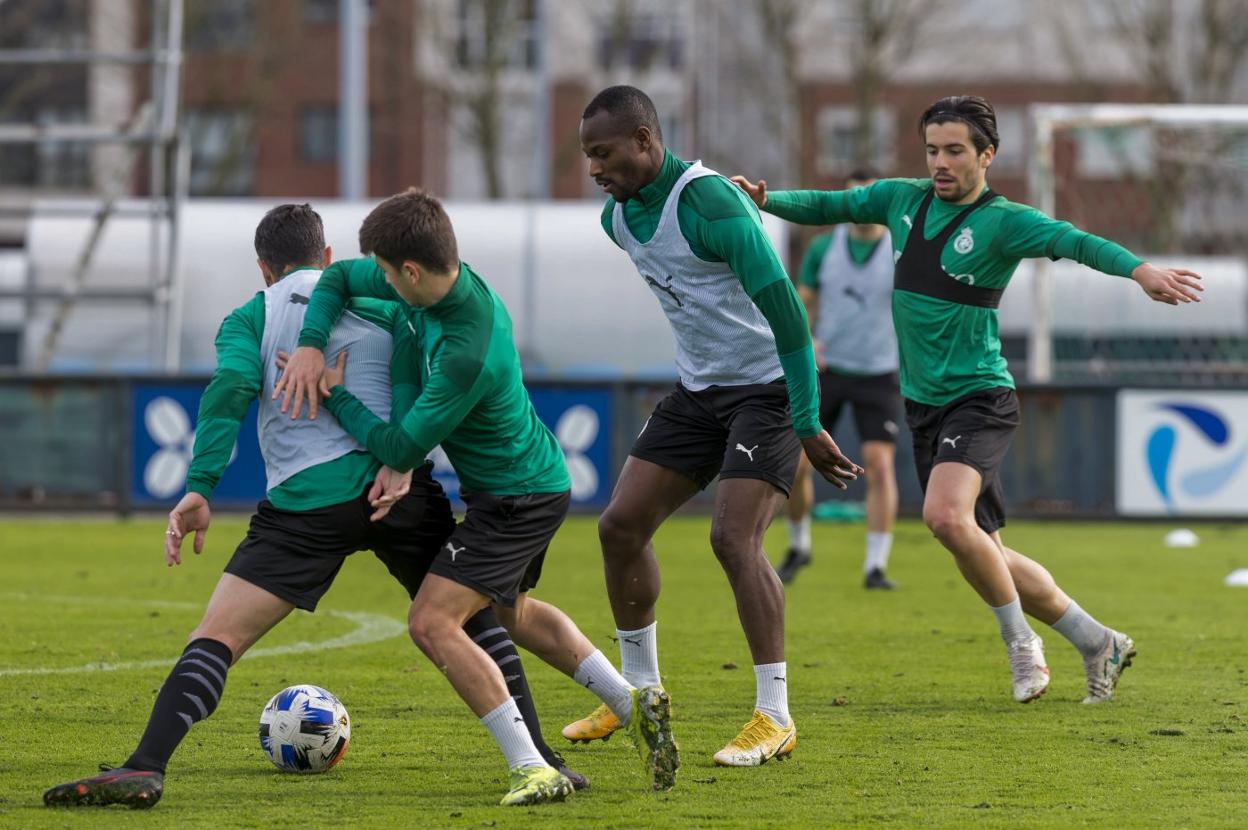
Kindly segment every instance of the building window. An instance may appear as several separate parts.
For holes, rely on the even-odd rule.
[[[1000,144],[989,173],[996,172],[1008,175],[1019,175],[1024,171],[1029,143],[1027,132],[1027,119],[1024,109],[1020,107],[998,107],[996,111],[998,132]]]
[[[538,47],[535,20],[535,5],[533,0],[458,0],[458,35],[456,43],[456,60],[458,67],[466,69],[480,69],[492,64],[506,68],[532,70],[537,66]]]
[[[858,144],[858,113],[855,107],[825,107],[816,115],[817,155],[817,166],[820,173],[828,175],[844,175],[864,161],[860,156]],[[890,110],[882,107],[877,109],[871,129],[870,147],[866,149],[864,160],[877,169],[886,171],[892,167],[895,149],[895,118]]]
[[[38,176],[36,186],[55,189],[84,189],[90,187],[90,147],[82,142],[42,142],[36,145]],[[87,118],[86,110],[76,107],[46,108],[40,111],[37,120],[40,125],[65,124],[86,124]]]
[[[91,15],[88,0],[12,0],[0,3],[0,48],[47,48],[84,49],[89,47],[88,25]]]
[[[1099,127],[1073,130],[1077,150],[1077,171],[1079,176],[1090,178],[1115,179],[1130,176],[1150,177],[1154,169],[1155,148],[1153,141],[1153,133],[1149,127]]]
[[[676,15],[653,12],[621,12],[599,19],[598,46],[597,52],[600,67],[604,70],[623,69],[638,71],[661,68],[678,71],[685,65],[685,44]]]
[[[247,45],[251,40],[253,33],[252,23],[258,12],[252,0],[192,0],[186,11],[185,41],[188,48],[196,50],[213,50],[232,49]]]
[[[300,157],[304,162],[313,163],[335,162],[338,152],[338,108],[332,105],[305,106],[299,114],[299,143]]]
[[[42,141],[25,143],[0,144],[0,185],[67,190],[82,190],[90,187],[90,146],[82,142],[70,141]],[[0,118],[0,123],[35,124],[42,126],[61,124],[83,124],[87,122],[85,109],[77,106],[44,106],[33,112],[29,110]]]
[[[192,161],[190,188],[191,195],[216,196],[250,196],[254,189],[256,149],[251,137],[252,117],[243,111],[219,109],[187,110],[185,120],[191,143]]]

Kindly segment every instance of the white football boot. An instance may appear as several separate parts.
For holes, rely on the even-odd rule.
[[[1027,703],[1043,695],[1050,683],[1050,673],[1045,661],[1042,639],[1033,633],[1031,637],[1010,642],[1007,647],[1012,676],[1014,700],[1021,703]]]
[[[1087,678],[1088,694],[1082,702],[1086,704],[1102,703],[1111,699],[1123,671],[1131,665],[1136,653],[1135,643],[1128,635],[1112,630],[1103,648],[1091,658],[1085,658],[1084,663]]]

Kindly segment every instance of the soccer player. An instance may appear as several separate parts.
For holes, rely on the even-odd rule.
[[[720,765],[753,766],[793,751],[797,730],[788,710],[783,589],[762,548],[762,535],[791,488],[802,449],[818,470],[843,489],[861,470],[844,456],[818,421],[815,361],[805,311],[764,229],[756,208],[729,181],[697,162],[684,162],[664,148],[656,109],[645,92],[630,86],[614,86],[601,91],[584,110],[579,134],[591,176],[608,197],[601,216],[603,230],[633,261],[669,319],[675,335],[679,384],[655,409],[633,446],[599,525],[609,597],[618,631],[624,677],[637,686],[659,686],[655,609],[661,578],[651,537],[668,516],[719,475],[711,531],[711,546],[728,578],[754,664],[757,696],[751,720],[713,757]],[[564,735],[575,742],[605,738],[621,726],[612,713],[603,708],[564,728]]]
[[[439,201],[413,188],[388,199],[371,212],[360,228],[360,250],[375,257],[336,263],[328,269],[312,295],[299,346],[278,389],[294,418],[306,399],[313,416],[318,391],[339,423],[378,458],[397,470],[419,466],[434,447],[441,444],[461,480],[467,516],[441,548],[409,611],[412,639],[447,678],[500,746],[511,772],[511,787],[502,804],[523,804],[562,799],[571,791],[567,780],[538,753],[493,659],[461,629],[463,623],[491,603],[515,641],[596,694],[624,722],[630,724],[656,790],[673,787],[679,758],[670,732],[668,702],[661,690],[631,687],[561,610],[527,595],[538,583],[548,545],[564,519],[570,503],[570,481],[561,447],[537,417],[524,386],[507,310],[486,282],[459,258],[453,227]],[[344,385],[343,359],[325,367],[326,335],[351,296],[402,298],[415,328],[423,332],[421,395],[393,425]]]
[[[1010,202],[989,189],[985,178],[1000,144],[993,107],[977,96],[954,96],[935,101],[919,119],[931,179],[882,179],[870,186],[844,191],[767,192],[765,183],[733,178],[763,210],[802,224],[881,223],[888,226],[897,258],[892,306],[900,354],[900,380],[908,424],[913,434],[917,472],[925,493],[923,517],[930,530],[952,554],[962,575],[994,612],[1007,647],[1015,700],[1025,703],[1042,695],[1050,682],[1041,640],[1028,625],[1024,612],[1054,628],[1080,651],[1087,676],[1087,703],[1107,702],[1136,651],[1131,638],[1098,622],[1060,589],[1046,568],[1003,544],[1000,532],[1006,519],[999,467],[1018,422],[1018,402],[997,334],[997,309],[1002,293],[1021,258],[1070,258],[1096,270],[1136,281],[1151,299],[1173,305],[1199,300],[1202,279],[1190,270],[1158,268],[1112,242],[1087,233],[1025,205]]]
[[[229,461],[242,420],[253,398],[260,399],[259,437],[268,479],[267,499],[260,503],[247,535],[227,565],[200,622],[161,689],[139,745],[122,767],[48,789],[43,798],[48,806],[121,805],[148,809],[160,800],[167,763],[191,727],[217,709],[230,667],[261,637],[297,607],[313,612],[349,554],[370,548],[412,596],[433,558],[455,527],[449,501],[425,464],[402,476],[385,467],[330,419],[291,422],[270,400],[280,350],[293,349],[313,289],[330,256],[319,215],[307,205],[282,205],[268,212],[255,231],[255,247],[266,288],[226,318],[216,338],[218,365],[201,402],[186,494],[170,513],[164,555],[168,566],[180,564],[181,542],[193,532],[195,554],[202,552],[210,521],[209,500]],[[419,390],[419,377],[413,375],[418,346],[397,303],[357,300],[334,329],[328,345],[334,354],[351,349],[352,390],[383,413],[409,405]],[[542,740],[516,649],[487,608],[467,622],[464,634],[485,645],[507,673],[535,741],[551,763],[562,763]]]
[[[892,530],[897,508],[897,487],[894,460],[901,406],[897,373],[897,350],[891,312],[893,269],[892,247],[886,227],[878,224],[848,224],[813,239],[804,257],[798,281],[798,292],[806,306],[816,343],[816,360],[819,371],[820,421],[831,432],[844,406],[849,404],[860,439],[866,473],[866,512],[867,528],[863,586],[869,589],[894,589],[885,572],[892,543]],[[788,508],[789,551],[777,572],[782,582],[791,583],[799,570],[811,562],[811,514],[814,494],[810,465],[802,460]],[[847,187],[867,186],[879,177],[871,170],[861,169],[849,173]]]

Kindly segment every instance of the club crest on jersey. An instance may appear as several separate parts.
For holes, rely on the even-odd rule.
[[[971,252],[974,247],[974,242],[971,228],[967,227],[962,229],[958,236],[954,239],[954,248],[957,253],[965,255]]]

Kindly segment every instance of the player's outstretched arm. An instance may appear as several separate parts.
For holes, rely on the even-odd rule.
[[[1131,278],[1141,286],[1142,290],[1153,300],[1173,305],[1184,303],[1202,301],[1198,293],[1204,291],[1202,277],[1194,271],[1178,268],[1161,268],[1145,261],[1131,272]]]
[[[802,439],[802,446],[813,467],[831,483],[843,490],[847,489],[848,483],[866,472],[842,453],[826,430],[812,437]]]
[[[188,492],[171,511],[168,518],[168,526],[165,532],[165,562],[170,567],[181,564],[180,552],[182,541],[188,533],[195,532],[193,548],[196,555],[202,553],[206,535],[211,519],[211,513],[207,499],[201,494],[194,492]]]
[[[751,199],[758,208],[787,221],[805,225],[830,225],[850,222],[888,224],[888,206],[897,188],[907,186],[895,180],[882,179],[868,186],[842,190],[794,190],[768,191],[764,179],[753,185],[745,176],[736,175],[730,179]]]

